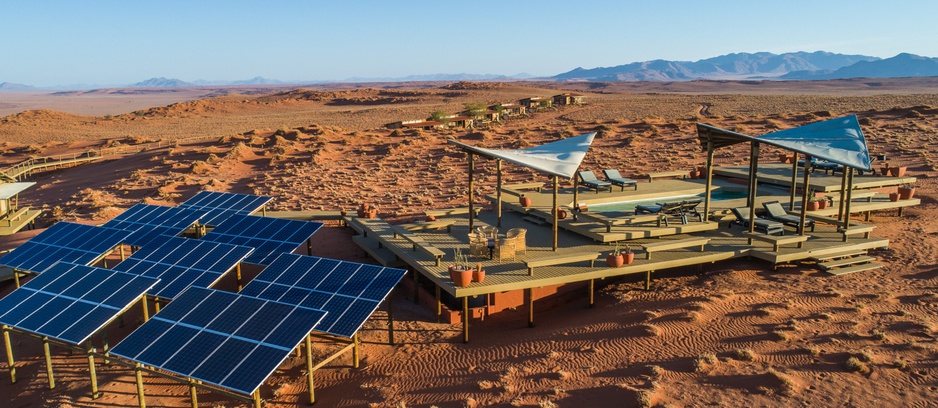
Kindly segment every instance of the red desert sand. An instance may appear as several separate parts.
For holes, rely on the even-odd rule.
[[[0,120],[0,160],[6,165],[30,158],[108,148],[125,148],[130,153],[93,163],[31,175],[37,185],[20,195],[21,205],[44,209],[40,228],[61,220],[101,224],[138,202],[175,205],[203,189],[273,196],[271,210],[352,210],[362,201],[378,205],[380,217],[396,221],[417,219],[425,209],[466,206],[466,156],[445,143],[448,138],[492,148],[522,148],[592,131],[599,133],[582,167],[588,169],[619,168],[623,175],[692,168],[705,160],[694,130],[696,121],[755,135],[848,114],[857,114],[872,153],[907,167],[923,203],[897,218],[895,211],[873,213],[874,235],[890,239],[889,249],[873,251],[885,268],[837,277],[819,273],[812,265],[787,265],[775,270],[766,262],[738,260],[660,273],[650,292],[634,277],[601,281],[596,308],[586,309],[585,293],[578,291],[539,313],[537,327],[527,328],[525,310],[503,312],[472,322],[472,343],[461,343],[461,325],[437,324],[431,311],[412,303],[406,290],[394,292],[397,346],[387,345],[386,313],[381,307],[362,330],[363,364],[355,370],[346,355],[316,373],[319,407],[460,407],[517,406],[560,407],[699,406],[925,406],[934,404],[938,389],[938,185],[938,79],[912,80],[738,83],[718,81],[668,84],[423,83],[312,89],[230,89],[190,91],[173,100],[151,99],[156,107],[127,112],[114,100],[91,117],[55,96],[32,96],[28,106],[46,109],[11,112]],[[11,385],[3,362],[0,389],[6,406],[137,406],[133,372],[119,365],[97,365],[101,398],[92,400],[85,356],[52,347],[57,388],[48,390],[41,342],[13,334],[18,382]],[[585,94],[585,105],[549,109],[497,125],[475,130],[386,130],[383,123],[427,117],[433,111],[457,112],[468,102],[505,102],[568,91]],[[260,389],[267,406],[301,406],[307,401],[304,358],[290,357]],[[351,239],[352,232],[333,223],[314,235],[314,255],[369,263]],[[147,374],[146,401],[149,406],[189,406],[188,386]],[[495,190],[494,162],[478,161],[477,197]],[[207,392],[199,392],[200,407],[247,406],[244,402]],[[746,164],[747,150],[719,150],[716,165]],[[546,180],[545,176],[509,164],[507,182]],[[135,316],[109,331],[112,346],[141,322]],[[39,232],[25,231],[1,240],[2,249],[14,248]],[[0,296],[13,291],[13,282],[3,282]]]

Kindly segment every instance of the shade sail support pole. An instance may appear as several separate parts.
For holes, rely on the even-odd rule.
[[[499,229],[502,225],[502,160],[497,158],[496,163],[497,189],[496,192],[496,205],[497,223],[496,225]]]
[[[474,156],[470,151],[468,154],[468,188],[469,228],[470,233],[474,226],[474,205],[473,180]]]
[[[552,250],[556,252],[558,249],[558,241],[559,217],[558,204],[559,182],[559,178],[556,174],[553,177],[553,187],[552,216],[553,221],[552,224],[552,231],[553,237]]]
[[[810,174],[812,170],[811,161],[811,155],[805,155],[804,163],[803,188],[802,202],[801,204],[800,223],[798,227],[798,235],[805,235],[805,228],[807,205],[809,197],[814,192],[809,188],[810,178]]]
[[[708,139],[707,146],[707,151],[706,174],[705,176],[706,180],[704,209],[703,220],[704,222],[708,222],[710,217],[712,186],[713,179],[712,178],[712,173],[714,153],[713,142]]]
[[[797,179],[798,167],[797,165],[799,154],[798,152],[793,152],[792,161],[792,168],[791,185],[789,201],[789,210],[793,210],[796,196],[797,184]]]
[[[757,193],[757,187],[758,181],[757,177],[759,150],[759,143],[755,142],[751,143],[749,181],[749,196],[748,200],[749,212],[749,232],[754,233],[755,217],[755,205]]]

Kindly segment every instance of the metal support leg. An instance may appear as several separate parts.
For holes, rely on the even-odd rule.
[[[413,300],[415,304],[419,304],[419,273],[416,269],[413,272],[414,294],[413,292],[414,299]]]
[[[645,289],[646,290],[650,290],[651,276],[651,274],[654,272],[650,270],[646,272]]]
[[[16,288],[20,288],[21,286],[19,275],[19,271],[15,269],[14,268],[13,274]]]
[[[191,407],[194,408],[198,408],[197,388],[194,380],[190,378],[188,380],[190,397]]]
[[[261,404],[260,391],[256,390],[253,395],[253,399],[255,408],[261,408]]]
[[[143,321],[146,322],[149,318],[148,308],[147,304],[147,300],[146,296],[143,296],[141,300],[142,305],[142,309]]]
[[[42,338],[47,374],[47,376],[49,383],[49,388],[54,390],[55,385],[52,367],[52,363],[51,358],[49,340],[47,336]]]
[[[2,328],[5,348],[6,350],[7,361],[11,379],[11,383],[16,383],[16,372],[15,363],[11,346],[10,331],[8,326],[4,325]]]
[[[87,345],[87,356],[89,367],[89,371],[91,382],[92,392],[91,399],[96,399],[99,397],[97,380],[96,375],[94,357],[94,349],[91,345],[90,340]]]
[[[140,363],[135,363],[135,377],[137,392],[138,400],[138,404],[139,408],[146,408],[145,398],[143,385],[141,365]]]
[[[243,289],[242,282],[242,276],[241,263],[236,264],[236,277],[237,291],[239,292]]]
[[[353,368],[359,368],[360,364],[360,349],[359,334],[355,333],[352,338],[353,344]]]
[[[103,361],[104,361],[104,364],[109,364],[109,359],[108,361],[109,353],[108,334],[106,329],[102,330],[101,339],[103,346],[103,352],[105,357]]]
[[[307,373],[308,386],[309,390],[308,392],[309,396],[309,404],[311,405],[315,404],[314,379],[313,375],[314,375],[312,359],[312,355],[311,340],[309,334],[305,338],[305,342],[307,351],[306,355]]]

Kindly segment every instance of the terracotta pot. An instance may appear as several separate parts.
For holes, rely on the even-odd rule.
[[[470,269],[462,270],[457,269],[452,272],[452,279],[456,286],[463,287],[469,286],[471,284],[473,276],[473,270]]]
[[[889,175],[895,177],[902,177],[906,174],[907,167],[890,167],[889,170]]]
[[[482,283],[485,277],[485,271],[484,269],[482,270],[474,270],[472,273],[472,281]]]
[[[432,215],[427,215],[425,219],[426,222],[430,222],[437,221],[437,219],[436,217]]]
[[[899,200],[899,193],[890,193],[889,196],[889,200],[893,202],[895,202]]]
[[[567,212],[563,209],[558,208],[557,210],[556,208],[557,214],[557,218],[561,220],[566,218],[567,216]]]
[[[521,196],[520,199],[520,205],[523,207],[528,207],[532,205],[532,201],[530,197]]]
[[[623,255],[625,264],[629,264],[633,263],[635,258],[635,253],[633,252],[631,252]]]
[[[621,254],[615,254],[611,253],[607,256],[606,261],[608,266],[617,268],[623,266],[625,262],[625,257]]]
[[[705,177],[707,172],[707,167],[705,166],[698,166],[697,169],[701,178]]]
[[[806,210],[809,211],[815,211],[819,209],[820,207],[819,201],[808,201],[807,203]]]
[[[915,188],[907,188],[900,187],[898,190],[899,199],[904,200],[910,199],[914,196],[915,190]]]
[[[688,173],[689,178],[699,178],[699,171],[695,170],[693,170]]]
[[[792,158],[792,156],[785,154],[779,154],[779,159],[781,163],[790,163]]]
[[[881,175],[885,176],[886,175],[888,174],[889,170],[889,168],[887,167],[881,167],[880,169]]]
[[[818,205],[818,209],[825,209],[827,206],[828,202],[826,199],[822,199],[817,201]]]

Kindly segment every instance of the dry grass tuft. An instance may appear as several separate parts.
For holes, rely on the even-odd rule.
[[[849,371],[865,374],[870,372],[870,370],[866,363],[862,362],[856,357],[851,357],[846,360],[845,364],[845,368]]]
[[[642,330],[644,335],[652,337],[656,337],[661,335],[661,329],[657,326],[653,324],[644,324],[639,326]]]
[[[734,355],[737,360],[746,361],[754,361],[756,358],[756,354],[753,350],[749,349],[738,349],[734,351]]]

